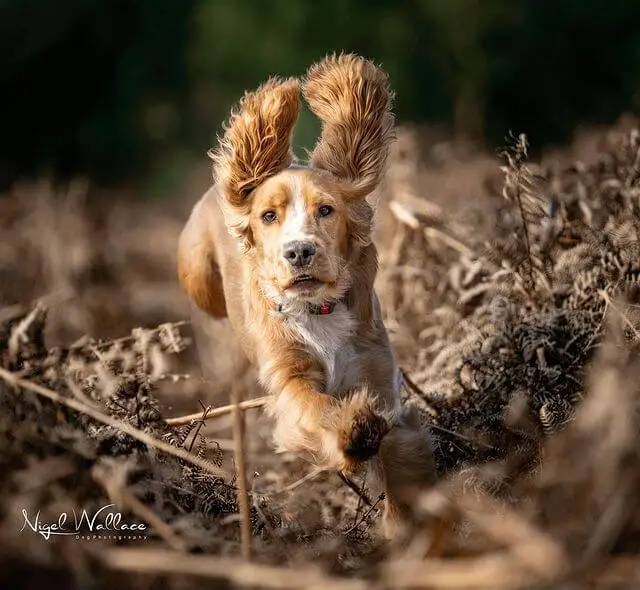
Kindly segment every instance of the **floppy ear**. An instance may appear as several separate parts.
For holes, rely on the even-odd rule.
[[[213,161],[214,180],[220,185],[222,196],[222,207],[228,229],[233,236],[240,239],[244,249],[251,247],[251,238],[248,225],[250,208],[250,193],[267,179],[289,166],[294,158],[291,146],[293,129],[300,110],[299,83],[295,78],[283,79],[273,77],[253,92],[244,95],[225,126],[225,131],[217,149],[209,154]]]
[[[373,191],[382,179],[391,142],[394,138],[394,119],[391,109],[393,94],[389,88],[387,75],[370,61],[352,54],[331,55],[308,69],[303,88],[303,94],[313,113],[322,120],[322,130],[321,137],[310,157],[309,164],[314,167],[326,170],[351,184],[354,198],[363,198]]]

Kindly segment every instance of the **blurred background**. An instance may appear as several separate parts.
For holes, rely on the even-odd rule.
[[[62,303],[51,308],[50,338],[67,342],[82,335],[116,337],[136,326],[190,318],[189,304],[176,281],[175,254],[177,239],[191,207],[212,181],[207,151],[214,144],[229,111],[247,89],[253,89],[271,75],[302,75],[310,64],[331,52],[354,51],[376,61],[387,71],[396,94],[396,115],[402,131],[392,159],[393,199],[419,196],[454,220],[470,224],[481,240],[483,227],[491,228],[497,199],[487,193],[486,176],[500,172],[497,153],[510,133],[527,133],[533,156],[563,151],[581,130],[604,128],[640,109],[640,2],[628,0],[325,0],[317,3],[289,0],[0,0],[0,196],[0,304],[13,305],[47,295]],[[320,123],[303,110],[294,138],[298,156],[314,144]],[[384,255],[393,240],[393,214],[383,210],[379,245]],[[438,290],[439,276],[424,288]]]
[[[300,75],[310,63],[335,50],[355,51],[375,60],[389,72],[397,97],[396,107],[399,123],[424,126],[441,134],[492,148],[503,143],[508,131],[527,132],[534,148],[565,143],[579,124],[607,124],[640,105],[640,3],[629,0],[327,0],[321,2],[237,0],[3,0],[0,4],[0,79],[2,114],[0,141],[0,186],[6,190],[18,179],[46,175],[65,180],[81,174],[103,187],[135,183],[142,195],[163,196],[179,189],[192,162],[202,162],[232,104],[245,90],[254,87],[270,75]],[[318,124],[305,112],[295,137],[298,147],[311,146]]]

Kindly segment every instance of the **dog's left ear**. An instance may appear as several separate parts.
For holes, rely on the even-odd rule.
[[[391,110],[393,95],[389,87],[387,74],[370,61],[352,54],[331,55],[309,68],[303,84],[303,94],[311,110],[322,122],[321,138],[309,158],[309,164],[313,167],[326,170],[349,185],[352,198],[362,199],[372,192],[382,180],[391,143],[394,138],[394,118]]]

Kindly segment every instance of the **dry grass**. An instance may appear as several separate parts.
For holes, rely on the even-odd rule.
[[[515,138],[499,159],[459,153],[442,145],[423,155],[414,132],[402,130],[380,200],[378,239],[382,256],[378,286],[392,340],[408,379],[404,402],[417,405],[432,436],[440,474],[438,486],[415,491],[416,527],[395,543],[386,544],[376,535],[379,505],[360,481],[341,481],[337,474],[315,471],[295,458],[271,453],[268,422],[259,409],[262,395],[233,345],[228,326],[205,323],[190,309],[175,280],[175,242],[190,203],[136,206],[119,199],[108,201],[81,183],[58,192],[47,186],[19,187],[6,200],[0,258],[0,432],[2,479],[0,483],[0,567],[13,588],[49,585],[137,588],[236,587],[283,588],[634,588],[640,583],[640,421],[638,416],[640,320],[640,132],[629,128],[605,134],[583,163],[559,153],[539,166],[528,161],[526,137]],[[145,540],[43,538],[23,528],[22,508],[51,522],[63,511],[93,511],[113,501],[128,521],[147,524]]]

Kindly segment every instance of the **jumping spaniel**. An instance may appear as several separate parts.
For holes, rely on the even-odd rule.
[[[199,307],[213,317],[229,319],[249,360],[257,366],[261,383],[274,397],[268,410],[275,419],[274,440],[278,450],[303,454],[316,465],[347,471],[366,463],[386,494],[384,524],[389,537],[410,512],[405,493],[408,487],[433,480],[435,471],[429,435],[399,401],[401,377],[383,322],[374,284],[377,270],[377,250],[371,239],[374,210],[367,198],[381,182],[395,127],[387,75],[368,60],[349,54],[328,57],[311,67],[303,80],[272,78],[256,90],[245,95],[231,115],[217,149],[211,152],[215,184],[194,207],[179,242],[179,278],[186,292]],[[306,165],[296,164],[291,145],[293,128],[299,114],[301,92],[315,115],[323,122],[321,137]]]

